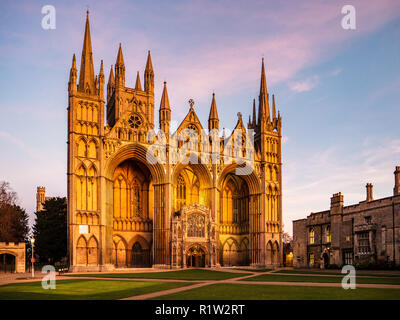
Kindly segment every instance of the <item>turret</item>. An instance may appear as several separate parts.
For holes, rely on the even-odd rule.
[[[76,59],[75,54],[73,54],[72,65],[70,70],[69,85],[68,83],[69,93],[71,94],[75,92],[77,88],[77,76]]]
[[[167,90],[166,82],[164,80],[164,85],[160,106],[159,113],[160,129],[164,131],[164,133],[168,136],[169,131],[170,127],[171,115],[171,111]]]
[[[80,72],[78,90],[80,92],[84,92],[90,94],[95,94],[95,85],[93,61],[91,41],[90,33],[89,18],[89,11],[87,11],[86,23],[85,30],[84,41],[83,45]]]
[[[144,89],[146,92],[154,94],[154,72],[151,58],[150,51],[148,51],[148,54],[146,66],[144,76]]]
[[[216,103],[215,98],[215,94],[213,93],[212,97],[212,101],[209,115],[208,124],[209,131],[213,130],[211,129],[215,129],[219,130],[219,120]]]
[[[115,67],[115,85],[118,86],[124,87],[125,85],[125,66],[122,51],[122,47],[120,42]]]

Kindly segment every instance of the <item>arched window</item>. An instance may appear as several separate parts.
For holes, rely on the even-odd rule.
[[[315,235],[314,228],[311,228],[309,232],[309,244],[314,244],[315,239]]]
[[[331,241],[331,230],[330,226],[327,226],[326,229],[326,239],[327,243],[330,243]]]
[[[187,236],[190,237],[204,237],[205,235],[205,219],[203,215],[197,214],[192,214],[188,217],[187,224],[188,222],[188,227]]]

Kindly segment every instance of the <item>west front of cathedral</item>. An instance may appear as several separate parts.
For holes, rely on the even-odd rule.
[[[260,92],[257,106],[254,99],[252,114],[246,126],[240,113],[231,134],[220,133],[216,96],[212,94],[208,125],[205,129],[196,115],[194,102],[190,100],[189,111],[175,132],[170,132],[171,110],[165,81],[158,109],[159,123],[154,122],[155,103],[154,86],[155,73],[149,51],[142,82],[139,71],[134,89],[125,85],[125,64],[120,44],[115,65],[111,67],[106,87],[102,60],[97,76],[94,70],[88,12],[79,72],[74,54],[68,86],[68,233],[70,271],[102,271],[124,268],[154,267],[167,268],[234,266],[272,267],[280,265],[282,260],[282,169],[281,146],[281,117],[276,112],[274,97],[269,98],[263,60],[261,68]],[[184,155],[188,161],[171,161],[176,150],[188,145]],[[187,131],[199,139],[175,139]],[[238,172],[252,162],[247,174]],[[150,150],[158,145],[162,147],[154,152]],[[165,139],[158,133],[165,132]],[[237,161],[239,153],[243,161]],[[236,139],[242,140],[235,144]]]

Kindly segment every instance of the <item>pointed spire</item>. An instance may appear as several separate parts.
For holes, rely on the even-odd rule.
[[[153,71],[152,59],[151,58],[150,49],[148,52],[148,56],[145,70],[148,71]]]
[[[275,100],[274,95],[273,93],[272,98],[273,110],[273,114],[272,115],[274,121],[276,118],[276,113]]]
[[[215,93],[213,93],[212,98],[212,102],[209,115],[209,120],[219,119],[217,109],[215,98]]]
[[[125,66],[122,51],[122,47],[120,42],[119,47],[116,61],[115,68],[115,82],[117,86],[121,86],[124,87],[125,85]]]
[[[119,47],[118,53],[117,55],[116,66],[119,65],[124,65],[124,61],[122,51],[122,47],[120,42]]]
[[[169,99],[168,96],[166,83],[164,80],[164,86],[161,101],[160,106],[160,110],[163,109],[170,109]]]
[[[111,97],[115,86],[115,82],[113,70],[113,66],[111,65],[110,73],[109,75],[107,87],[107,101]]]
[[[209,130],[215,129],[219,129],[219,120],[216,103],[215,97],[215,93],[213,93],[212,97],[212,101],[210,110],[208,122]]]
[[[76,57],[74,52],[72,62],[72,69],[76,70]]]
[[[139,72],[138,70],[137,75],[135,89],[138,90],[142,91],[142,88],[140,78]]]
[[[102,76],[104,76],[103,64],[103,60],[101,60],[100,71],[99,75]]]
[[[164,86],[160,105],[159,112],[159,117],[160,129],[164,131],[165,133],[169,132],[171,117],[171,112],[169,100],[167,90],[166,82],[164,80]]]
[[[268,95],[266,81],[265,69],[264,64],[264,58],[262,58],[261,82],[260,84],[259,105],[259,114],[258,121],[260,125],[262,122],[267,120],[270,116],[269,110]]]
[[[256,103],[254,98],[253,101],[253,123],[252,121],[253,128],[255,128],[257,124],[256,113]]]
[[[76,86],[77,76],[76,59],[75,54],[73,54],[72,63],[71,70],[70,68],[69,86],[69,91],[72,92],[76,91],[77,87]]]
[[[150,51],[148,51],[148,54],[146,66],[144,76],[144,88],[146,92],[155,94],[154,93],[154,74],[152,62],[151,58]]]
[[[113,66],[111,65],[110,73],[109,76],[108,85],[113,85],[115,84],[115,80],[113,70]]]
[[[92,50],[90,33],[89,16],[89,11],[87,11],[85,30],[84,40],[83,44],[81,64],[79,82],[78,90],[82,92],[87,92],[94,93],[94,72]]]

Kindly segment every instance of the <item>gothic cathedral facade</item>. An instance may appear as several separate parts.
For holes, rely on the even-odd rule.
[[[88,13],[87,14],[79,77],[74,54],[68,86],[68,234],[70,269],[74,271],[104,271],[119,268],[157,267],[164,268],[207,267],[248,265],[256,267],[279,266],[282,259],[282,169],[281,146],[281,117],[276,112],[274,96],[271,100],[267,91],[264,61],[262,61],[260,90],[257,115],[255,99],[247,128],[240,113],[232,134],[227,136],[223,133],[216,135],[217,148],[209,148],[212,132],[219,132],[219,120],[216,101],[213,93],[208,123],[208,131],[204,140],[204,129],[197,116],[192,100],[188,113],[175,132],[170,132],[171,110],[165,81],[159,109],[159,123],[157,127],[154,118],[155,101],[154,88],[155,75],[149,51],[142,84],[138,71],[135,88],[127,87],[125,83],[125,64],[120,44],[115,65],[111,68],[106,88],[102,60],[99,73],[95,76]],[[148,151],[158,138],[149,139],[148,132],[158,129],[166,134],[166,154],[168,159],[172,149],[170,139],[187,129],[203,137],[190,154],[190,162],[149,161]],[[254,141],[252,151],[240,150],[234,147],[224,147],[227,141],[232,141],[235,132],[241,132],[243,141]],[[227,160],[239,150],[245,159],[253,158],[253,169],[246,174],[236,174],[243,163]],[[218,161],[207,161],[215,156]]]

